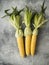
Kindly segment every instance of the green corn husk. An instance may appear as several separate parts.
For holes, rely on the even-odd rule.
[[[24,11],[24,22],[26,27],[24,33],[26,35],[28,35],[29,34],[30,36],[31,32],[30,23],[31,23],[32,13],[28,7],[26,7]]]
[[[23,9],[22,9],[18,11],[16,6],[15,9],[13,6],[12,9],[13,11],[10,13],[7,12],[11,9],[9,9],[5,10],[6,15],[1,18],[3,18],[7,16],[9,16],[10,20],[10,22],[12,25],[16,30],[16,36],[23,36],[23,33],[21,29],[20,22],[20,14],[22,10],[23,12]]]

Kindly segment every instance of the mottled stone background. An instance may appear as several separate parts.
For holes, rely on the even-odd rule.
[[[34,57],[30,56],[25,58],[21,58],[19,54],[19,53],[16,40],[15,37],[15,30],[11,25],[8,18],[7,17],[3,19],[1,17],[2,16],[4,15],[4,10],[8,8],[11,8],[11,6],[15,6],[13,7],[17,6],[19,10],[20,9],[22,8],[26,5],[28,5],[30,7],[38,9],[36,10],[40,9],[40,5],[42,4],[43,0],[0,0],[0,61],[0,65],[49,65],[49,21],[47,22],[43,28],[42,27],[39,33],[37,44],[36,53]],[[48,19],[49,15],[49,0],[46,0],[46,4],[44,5],[47,5],[47,10],[46,11],[47,13],[46,14]]]

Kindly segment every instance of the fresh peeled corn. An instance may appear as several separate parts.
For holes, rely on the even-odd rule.
[[[20,56],[23,58],[25,56],[24,45],[23,37],[17,37],[18,48],[20,53]]]
[[[36,47],[37,35],[35,33],[33,36],[32,34],[31,45],[31,55],[34,56]]]
[[[30,49],[31,51],[31,35],[27,35],[25,39],[25,44],[26,54],[28,57],[31,53]]]

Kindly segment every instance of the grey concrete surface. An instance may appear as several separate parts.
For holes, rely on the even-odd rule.
[[[1,17],[2,16],[4,15],[4,10],[8,8],[11,8],[11,6],[15,6],[13,7],[17,6],[19,10],[20,9],[22,8],[26,5],[27,5],[32,8],[36,8],[37,10],[40,9],[40,5],[42,4],[43,0],[0,0],[0,61],[0,65],[49,65],[49,21],[47,22],[43,28],[42,27],[39,33],[37,44],[36,53],[34,57],[31,56],[23,58],[20,57],[17,44],[15,37],[15,30],[11,25],[8,18],[7,17],[3,19]],[[46,0],[46,4],[44,5],[47,5],[47,8],[46,13],[48,19],[49,17],[49,0]]]

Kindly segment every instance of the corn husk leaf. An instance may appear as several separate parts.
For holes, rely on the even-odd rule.
[[[36,28],[40,28],[43,24],[47,22],[49,20],[45,20],[44,16],[42,16],[44,15],[40,13],[40,14],[37,15],[37,13],[34,18],[34,22],[33,26]]]
[[[45,6],[45,0],[44,0],[41,7],[41,13],[45,14],[45,10],[47,9],[47,6]]]
[[[27,27],[31,26],[30,25],[32,14],[32,13],[28,7],[26,7],[24,11],[24,22]]]
[[[42,25],[48,21],[49,20],[45,20],[43,21],[39,24],[37,28],[41,27]]]
[[[19,23],[20,25],[20,14],[22,10],[23,12],[23,9],[19,10],[18,12],[17,7],[14,8],[13,6],[12,9],[13,11],[10,13],[8,12],[10,9],[5,10],[6,15],[1,18],[3,18],[7,16],[11,17],[10,18],[10,23],[15,27],[13,28],[19,29],[20,27]]]
[[[11,15],[10,19],[10,23],[17,29],[21,28],[20,27],[19,22],[20,24],[20,16],[18,14],[15,18],[15,15]]]

